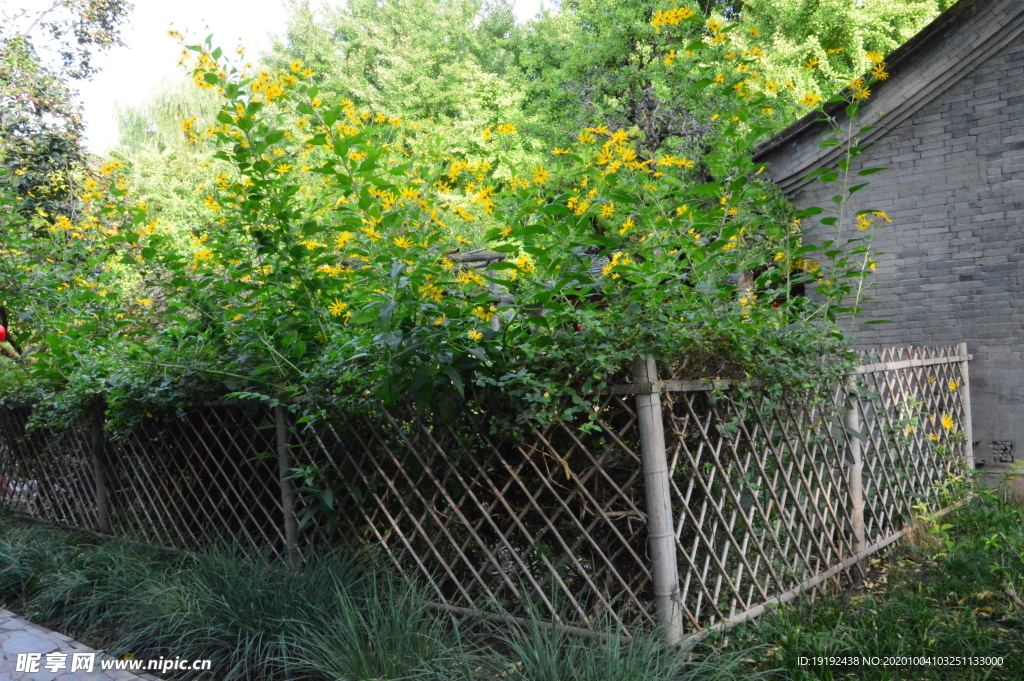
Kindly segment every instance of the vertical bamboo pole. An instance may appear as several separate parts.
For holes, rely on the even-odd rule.
[[[91,442],[91,455],[95,490],[95,499],[98,531],[105,534],[111,534],[109,507],[109,488],[107,482],[104,455],[105,445],[104,422],[104,408],[102,400],[93,407],[90,426]]]
[[[500,289],[498,284],[491,280],[488,284],[488,288],[491,294],[491,297],[496,307],[498,306]],[[499,332],[501,327],[500,322],[500,317],[496,313],[491,315],[490,320],[490,326],[492,331],[496,333]]]
[[[975,469],[973,445],[973,430],[970,391],[968,350],[966,341],[958,344],[958,354],[960,358],[960,375],[959,390],[963,412],[963,422],[962,427],[965,438],[964,449],[964,459],[968,474],[972,473]]]
[[[638,392],[635,397],[638,417],[645,485],[649,541],[657,619],[664,641],[671,646],[682,641],[683,629],[682,612],[679,601],[679,582],[663,419],[659,390],[652,386],[649,390]],[[651,384],[657,380],[657,368],[653,355],[634,359],[633,378],[636,384]]]
[[[282,511],[283,515],[287,556],[290,564],[295,569],[299,568],[300,557],[298,549],[298,527],[294,509],[294,492],[289,475],[292,467],[289,446],[289,427],[286,409],[280,405],[273,407],[276,430],[276,440]]]
[[[863,488],[863,466],[860,417],[858,407],[855,377],[850,377],[847,389],[847,397],[844,420],[851,464],[848,470],[848,487],[851,516],[851,548],[854,555],[863,551],[866,546],[864,515],[865,502]],[[866,575],[866,565],[864,560],[857,562],[853,575],[854,584],[860,585]]]

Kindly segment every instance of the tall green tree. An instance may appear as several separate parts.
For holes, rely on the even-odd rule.
[[[126,0],[57,0],[41,11],[3,12],[0,24],[0,166],[5,172],[0,182],[20,200],[22,213],[67,213],[71,208],[69,196],[70,170],[86,158],[82,143],[83,121],[72,83],[90,78],[97,70],[93,60],[95,54],[119,43],[119,26],[133,6]]]
[[[314,71],[317,82],[325,91],[352,100],[355,105],[387,113],[438,135],[451,152],[481,159],[495,154],[498,149],[485,130],[506,123],[526,132],[537,124],[523,113],[526,96],[516,53],[522,47],[511,3],[506,0],[352,0],[341,6],[327,6],[314,11],[305,0],[292,3],[287,31],[268,59],[269,66],[284,70],[297,58]],[[538,150],[529,144],[530,138],[521,136],[504,139],[500,150],[510,162],[520,161]]]
[[[661,4],[652,0],[565,0],[530,23],[522,32],[517,54],[528,85],[530,110],[549,122],[552,133],[598,123],[637,131],[649,153],[666,146],[694,152],[710,132],[709,116],[723,107],[717,90],[707,90],[698,97],[683,94],[695,71],[682,54],[666,51],[659,29],[650,22]],[[824,98],[871,68],[867,52],[887,54],[906,41],[954,0],[705,0],[699,3],[706,24],[690,26],[692,40],[707,41],[727,30],[738,52],[760,49],[763,73],[770,78],[778,105],[765,112],[766,120],[782,127],[807,110],[800,103],[809,91]]]
[[[766,71],[781,83],[792,82],[796,92],[816,91],[824,97],[831,96],[837,88],[862,75],[871,68],[871,61],[864,56],[869,53],[889,54],[906,42],[940,13],[955,4],[956,0],[862,0],[856,3],[845,0],[744,0],[740,16],[751,43],[760,45],[767,55]]]

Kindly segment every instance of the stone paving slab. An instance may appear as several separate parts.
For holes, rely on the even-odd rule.
[[[155,676],[123,670],[101,670],[100,660],[111,660],[112,658],[70,638],[21,619],[9,611],[0,608],[0,681],[162,681]],[[18,653],[40,653],[44,656],[38,672],[15,671]],[[95,664],[92,672],[80,670],[70,671],[72,653],[96,653]],[[45,664],[47,653],[67,653],[65,668],[55,671],[46,671]]]

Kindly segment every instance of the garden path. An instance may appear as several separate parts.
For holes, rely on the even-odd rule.
[[[5,610],[0,608],[0,681],[161,681],[152,675],[122,670],[101,670],[102,662],[110,663],[113,659],[65,636],[26,621]],[[18,670],[18,654],[40,654],[37,671]],[[78,668],[72,671],[76,661]],[[89,671],[89,660],[93,662]]]

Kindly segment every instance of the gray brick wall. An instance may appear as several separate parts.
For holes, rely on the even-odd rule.
[[[877,227],[874,248],[882,253],[861,321],[890,320],[889,324],[857,326],[853,336],[861,349],[911,345],[951,345],[965,340],[974,358],[971,370],[976,458],[987,463],[983,471],[998,468],[991,461],[994,442],[1014,441],[1016,460],[1024,458],[1024,164],[1024,34],[1018,29],[1024,20],[1020,1],[981,3],[902,75],[905,82],[881,95],[894,107],[898,97],[940,61],[955,69],[953,58],[965,59],[962,47],[989,25],[993,39],[970,48],[985,53],[958,80],[880,134],[854,162],[854,169],[883,166],[889,169],[871,176],[871,185],[855,195],[855,209],[871,208],[886,211],[894,222]],[[763,157],[773,163],[772,174],[799,207],[830,205],[837,186],[800,182],[813,158],[822,158],[815,133],[807,133]],[[809,241],[821,240],[828,226],[809,233]]]

